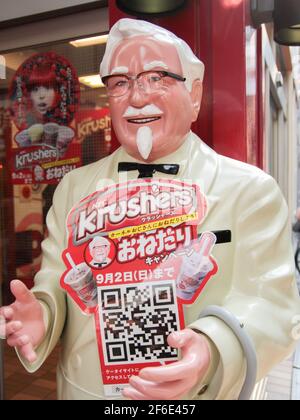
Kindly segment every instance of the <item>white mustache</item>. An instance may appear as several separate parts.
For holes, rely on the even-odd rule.
[[[161,115],[164,113],[158,107],[152,104],[148,105],[144,106],[146,107],[140,108],[135,108],[131,106],[130,105],[122,116],[126,118],[131,117],[146,116]]]

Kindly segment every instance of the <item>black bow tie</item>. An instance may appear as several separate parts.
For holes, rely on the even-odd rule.
[[[105,263],[95,263],[94,261],[93,266],[95,267],[102,268],[100,267],[105,266],[108,264],[104,262]]]
[[[177,164],[143,164],[132,162],[120,162],[118,165],[118,172],[131,171],[136,170],[140,173],[139,174],[138,178],[152,178],[154,173],[157,171],[163,173],[167,174],[174,175],[178,174],[179,169],[179,165]]]

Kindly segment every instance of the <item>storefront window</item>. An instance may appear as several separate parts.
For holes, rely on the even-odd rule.
[[[21,280],[30,288],[33,284],[33,277],[40,267],[41,261],[41,243],[47,234],[45,219],[52,202],[53,193],[64,175],[72,169],[91,163],[111,153],[115,148],[111,136],[111,124],[106,93],[99,76],[99,65],[105,51],[105,36],[88,38],[80,42],[70,41],[30,48],[3,54],[6,64],[6,80],[0,80],[0,250],[1,257],[0,267],[4,284],[4,303],[10,303],[9,282],[16,277]]]

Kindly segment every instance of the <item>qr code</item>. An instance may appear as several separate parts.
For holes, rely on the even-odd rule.
[[[113,288],[99,289],[99,309],[100,327],[105,365],[140,363],[152,361],[169,361],[177,359],[177,350],[168,345],[167,338],[170,333],[180,329],[179,319],[176,295],[176,286],[174,281],[162,281],[131,285],[122,285]]]

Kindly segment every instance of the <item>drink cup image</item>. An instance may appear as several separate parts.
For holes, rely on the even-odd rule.
[[[48,123],[44,125],[44,143],[50,146],[54,147],[56,146],[57,136],[58,138],[59,125],[55,123]]]
[[[97,289],[96,284],[94,280],[91,268],[85,263],[82,263],[73,268],[69,271],[65,277],[64,283],[72,288],[82,302],[88,307],[95,307],[97,304]]]
[[[185,255],[182,260],[182,264],[176,283],[178,297],[185,300],[192,300],[207,274],[213,269],[213,264],[209,257],[216,240],[216,236],[210,232],[204,232],[201,237],[198,250],[192,249],[192,251],[189,255]]]
[[[57,141],[56,145],[60,156],[63,156],[66,152],[69,145],[73,139],[74,137],[74,132],[71,128],[62,126],[59,129],[58,134]]]
[[[43,140],[42,139],[44,132],[44,128],[42,124],[35,124],[28,128],[28,133],[32,143],[35,144],[35,143],[39,143]]]
[[[17,143],[20,147],[27,147],[31,146],[32,142],[31,141],[30,134],[29,136],[28,130],[23,130],[23,131],[17,134],[15,139]]]
[[[212,270],[213,266],[212,262],[210,261],[209,257],[203,257],[201,264],[197,268],[192,266],[193,262],[193,258],[189,258],[184,262],[177,284],[177,296],[183,299],[187,300],[191,300],[194,296],[198,289],[201,285],[206,275]]]

